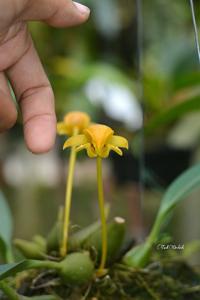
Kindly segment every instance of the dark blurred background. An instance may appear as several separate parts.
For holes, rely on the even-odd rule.
[[[81,2],[91,7],[91,18],[84,26],[70,29],[55,29],[40,23],[31,23],[30,27],[35,44],[55,92],[57,116],[60,121],[69,110],[81,110],[89,113],[94,122],[101,122],[112,126],[117,133],[129,138],[130,148],[121,159],[114,155],[104,161],[104,179],[107,200],[111,203],[111,215],[120,215],[127,218],[129,235],[141,240],[148,231],[153,221],[163,193],[167,186],[184,170],[200,159],[200,104],[200,74],[194,38],[194,32],[189,1],[175,0],[162,0],[142,1],[141,20],[136,0],[104,0],[98,1],[86,0]],[[10,131],[0,136],[0,186],[7,198],[13,213],[16,237],[27,238],[36,233],[46,234],[56,219],[58,207],[64,203],[65,183],[69,153],[62,151],[63,137],[58,137],[54,149],[48,154],[36,156],[28,152],[24,144],[20,119],[18,124]],[[87,158],[85,154],[80,154],[76,167],[72,214],[72,222],[83,227],[98,218],[96,187],[95,161]],[[176,240],[182,242],[199,239],[200,234],[199,213],[200,205],[198,193],[195,193],[177,209],[171,228]],[[198,27],[200,26],[200,1],[194,1]],[[138,18],[143,27],[143,34],[138,26]],[[141,65],[138,64],[141,56]]]

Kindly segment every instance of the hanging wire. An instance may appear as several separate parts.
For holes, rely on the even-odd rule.
[[[193,22],[195,35],[195,39],[197,50],[197,51],[199,62],[200,64],[200,46],[198,32],[196,19],[195,14],[195,12],[193,0],[190,0],[190,3],[192,15]]]
[[[137,33],[137,49],[136,58],[137,62],[136,71],[138,90],[138,94],[142,105],[144,110],[144,96],[143,75],[143,25],[142,0],[135,0],[136,10]],[[139,143],[140,143],[140,152],[139,163],[140,191],[141,208],[143,207],[144,201],[144,177],[145,169],[144,148],[144,133],[143,128],[141,131]]]
[[[137,51],[136,55],[137,63],[136,71],[137,73],[137,78],[140,88],[139,95],[142,99],[143,97],[143,72],[142,68],[143,62],[142,63],[143,57],[143,21],[142,4],[142,0],[136,0],[135,4],[136,6],[136,13],[137,31]]]

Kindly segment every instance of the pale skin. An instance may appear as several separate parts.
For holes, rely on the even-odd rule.
[[[27,21],[41,21],[55,27],[68,27],[80,24],[87,20],[90,12],[88,8],[70,0],[0,0],[0,132],[4,132],[10,128],[15,124],[17,117],[17,112],[12,100],[8,84],[9,79],[20,106],[23,118],[24,136],[26,144],[29,150],[34,153],[43,153],[48,151],[53,147],[56,133],[56,119],[54,105],[54,97],[52,89],[33,44],[30,33],[27,28]]]

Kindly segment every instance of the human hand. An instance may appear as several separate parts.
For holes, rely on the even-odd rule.
[[[7,79],[9,79],[14,91],[22,111],[25,141],[29,150],[35,153],[41,153],[46,152],[51,149],[55,141],[56,129],[56,120],[54,106],[54,98],[51,86],[44,71],[39,58],[35,49],[29,32],[27,28],[27,22],[33,20],[38,21],[42,21],[54,27],[67,27],[80,24],[88,19],[89,15],[89,9],[81,4],[68,0],[0,0],[0,133],[11,127],[15,124],[17,117],[17,112],[11,97]]]

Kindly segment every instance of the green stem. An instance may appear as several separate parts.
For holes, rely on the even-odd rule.
[[[8,285],[5,281],[0,281],[0,290],[2,290],[4,294],[8,297],[9,300],[20,300],[20,299],[18,295],[15,290]]]
[[[102,169],[102,161],[101,157],[98,156],[97,159],[97,174],[98,194],[98,198],[100,211],[100,215],[102,230],[102,249],[101,260],[99,268],[97,273],[100,275],[104,273],[105,266],[107,257],[107,228],[106,219],[105,208],[104,195],[103,188]]]
[[[69,168],[66,185],[66,193],[65,204],[64,215],[63,230],[61,246],[60,251],[60,255],[63,257],[65,257],[67,253],[69,229],[70,221],[71,200],[72,194],[73,181],[74,175],[74,171],[76,159],[76,154],[75,147],[74,145],[71,149],[70,157],[69,162]],[[76,127],[74,130],[73,136],[77,135],[78,134],[78,130]]]
[[[26,269],[49,269],[58,270],[58,272],[61,268],[61,264],[59,262],[49,261],[38,261],[40,260],[36,261],[36,259],[32,265],[28,265]]]

